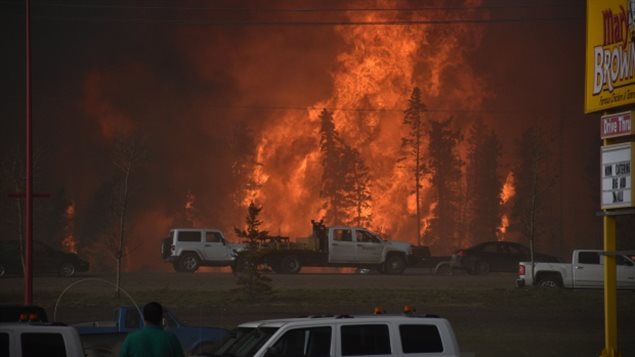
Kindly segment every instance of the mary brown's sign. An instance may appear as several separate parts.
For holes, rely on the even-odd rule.
[[[630,0],[587,0],[587,9],[586,64],[585,107],[585,112],[590,113],[635,103],[635,44],[633,40],[635,36],[635,1]]]

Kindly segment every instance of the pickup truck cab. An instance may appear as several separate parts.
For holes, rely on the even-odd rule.
[[[245,249],[245,244],[233,244],[228,241],[221,230],[213,229],[177,228],[169,231],[169,237],[163,240],[161,247],[161,254],[164,261],[172,263],[174,270],[178,272],[195,272],[201,266],[209,266],[222,267],[227,266],[234,267],[237,252]]]
[[[602,288],[604,283],[604,263],[606,254],[601,250],[574,250],[572,254],[572,263],[549,263],[535,262],[533,269],[531,262],[519,262],[519,276],[515,284],[520,287],[536,285],[542,287],[587,288]],[[635,262],[625,255],[616,254],[617,289],[635,289]]]
[[[266,320],[246,323],[238,326],[237,333],[206,354],[211,356],[255,357],[312,356],[353,356],[362,355],[459,357],[461,355],[456,337],[448,320],[431,315],[404,314],[406,315],[366,315],[312,316],[301,318]]]
[[[13,323],[0,323],[0,356],[22,357],[35,356],[52,356],[83,357],[90,354],[89,351],[84,351],[83,346],[78,333],[74,327],[57,324],[43,323]]]

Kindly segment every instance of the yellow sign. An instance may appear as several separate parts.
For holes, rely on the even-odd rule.
[[[587,0],[586,68],[585,103],[585,112],[590,113],[635,103],[635,0]]]

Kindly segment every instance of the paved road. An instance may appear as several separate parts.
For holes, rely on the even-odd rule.
[[[438,289],[453,289],[457,288],[472,289],[495,288],[509,288],[514,286],[515,277],[514,273],[493,273],[483,276],[475,276],[464,274],[459,274],[451,276],[436,276],[428,270],[420,269],[411,269],[407,274],[401,275],[365,274],[326,272],[304,272],[295,275],[267,274],[272,280],[272,286],[277,289],[373,288],[389,286],[394,289],[403,289],[427,287]],[[121,284],[124,289],[141,290],[168,289],[183,290],[205,290],[212,291],[236,289],[236,278],[232,273],[218,272],[176,273],[170,272],[136,272],[123,274]],[[61,278],[53,276],[39,277],[34,278],[34,290],[45,291],[60,291],[72,284],[76,284],[71,288],[75,292],[94,289],[96,285],[108,283],[101,283],[96,279],[103,279],[111,282],[115,281],[114,274],[84,274],[73,278]],[[23,280],[17,277],[0,279],[0,289],[7,291],[23,291]],[[84,279],[88,282],[78,282]]]

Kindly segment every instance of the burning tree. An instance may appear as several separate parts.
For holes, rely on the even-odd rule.
[[[477,121],[471,128],[468,143],[468,152],[466,174],[467,223],[469,235],[474,242],[492,240],[496,240],[498,227],[501,219],[500,214],[502,179],[498,171],[501,146],[496,134],[481,121]]]
[[[344,150],[344,163],[347,168],[344,178],[347,191],[344,192],[345,206],[354,210],[354,213],[349,215],[349,218],[346,223],[350,225],[355,225],[361,227],[369,227],[372,222],[372,215],[369,211],[372,198],[370,191],[370,176],[369,169],[358,151],[345,145]]]
[[[268,237],[268,232],[259,229],[263,222],[258,217],[263,207],[259,207],[252,201],[248,208],[248,213],[245,220],[246,225],[244,229],[235,228],[235,233],[240,237],[247,241],[247,249],[239,253],[237,259],[237,268],[239,272],[237,283],[240,287],[237,290],[243,293],[244,297],[253,297],[257,295],[270,294],[272,291],[270,284],[271,279],[262,274],[262,269],[260,265],[260,258],[258,251],[262,241]]]
[[[420,201],[421,180],[423,176],[424,168],[422,157],[422,141],[424,133],[424,127],[422,121],[422,113],[426,111],[425,104],[422,103],[419,87],[415,87],[408,102],[408,107],[404,112],[404,117],[403,121],[404,125],[408,126],[409,131],[407,135],[402,138],[402,149],[406,149],[406,156],[414,162],[412,169],[414,174],[414,188],[416,207],[417,237],[417,244],[421,245],[421,214]]]
[[[459,212],[461,183],[462,175],[461,169],[463,162],[455,152],[458,145],[463,139],[461,132],[452,129],[452,117],[444,121],[431,121],[429,128],[428,156],[425,167],[425,172],[428,176],[436,196],[437,204],[433,211],[433,217],[430,221],[429,228],[425,235],[433,242],[443,240],[453,245],[457,239],[456,229],[457,223],[456,212]]]

